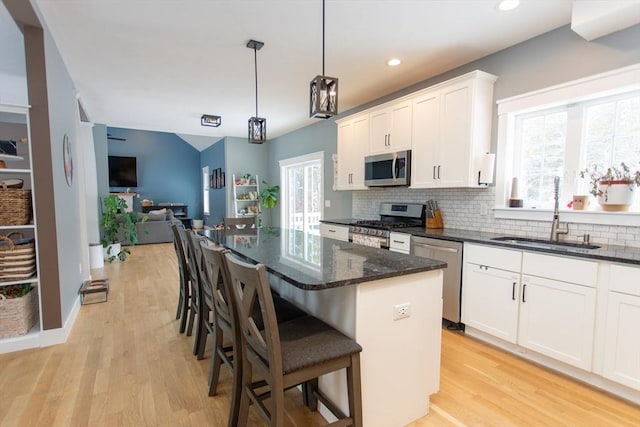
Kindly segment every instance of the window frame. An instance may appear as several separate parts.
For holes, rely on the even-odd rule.
[[[210,215],[210,190],[209,192],[210,185],[209,166],[204,166],[202,169],[202,180],[203,190],[202,194],[203,200],[203,215]]]
[[[585,104],[612,96],[640,90],[640,63],[630,66],[595,75],[498,101],[498,128],[495,199],[494,204],[494,218],[545,221],[550,221],[552,209],[536,208],[509,208],[507,204],[511,183],[511,177],[515,176],[513,163],[516,148],[514,142],[516,134],[516,116],[538,111],[548,110],[564,106],[570,111],[572,104],[581,103]],[[561,206],[564,222],[630,226],[640,226],[640,211],[625,212],[607,212],[594,210],[574,211]],[[577,174],[577,166],[569,167],[565,162],[565,177]],[[582,126],[581,123],[571,123],[572,118],[569,114],[567,126]],[[578,157],[571,160],[578,166],[582,153],[578,153]],[[570,186],[570,192],[573,188],[573,183],[564,183]],[[580,139],[584,129],[579,129]]]

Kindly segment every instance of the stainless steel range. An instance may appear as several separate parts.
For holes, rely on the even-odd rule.
[[[380,214],[380,220],[363,220],[357,221],[349,226],[349,240],[355,243],[389,249],[390,239],[389,234],[392,231],[408,227],[425,227],[425,221],[426,209],[424,204],[410,203],[381,203]]]

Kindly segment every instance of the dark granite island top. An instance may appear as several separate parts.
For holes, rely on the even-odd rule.
[[[358,245],[297,231],[277,228],[262,228],[252,235],[224,235],[222,230],[200,232],[240,256],[252,262],[262,263],[271,274],[270,284],[280,295],[356,340],[363,348],[361,355],[361,374],[363,425],[370,427],[404,426],[427,414],[430,396],[439,390],[441,334],[443,262]],[[348,412],[346,385],[341,374],[328,374],[319,379],[319,386],[343,411]],[[335,420],[321,404],[318,411],[330,422]],[[389,360],[393,360],[393,369],[380,369],[389,365]]]
[[[204,230],[199,233],[242,257],[256,263],[262,263],[270,273],[304,290],[319,290],[356,284],[426,271],[445,268],[447,264],[440,261],[406,255],[381,249],[366,247],[289,229],[273,228],[261,228],[254,234],[225,235],[223,230]]]

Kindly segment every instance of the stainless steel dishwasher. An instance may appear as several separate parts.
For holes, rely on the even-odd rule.
[[[447,320],[456,324],[460,324],[461,306],[461,288],[462,266],[462,258],[463,244],[459,242],[430,238],[411,236],[411,254],[416,256],[434,259],[446,262],[448,267],[443,271],[443,310],[442,317]]]

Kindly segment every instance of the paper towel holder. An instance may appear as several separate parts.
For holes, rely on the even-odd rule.
[[[478,170],[477,186],[488,186],[493,183],[493,179],[495,162],[495,153],[491,153],[487,152],[481,156],[480,161],[480,166]]]

